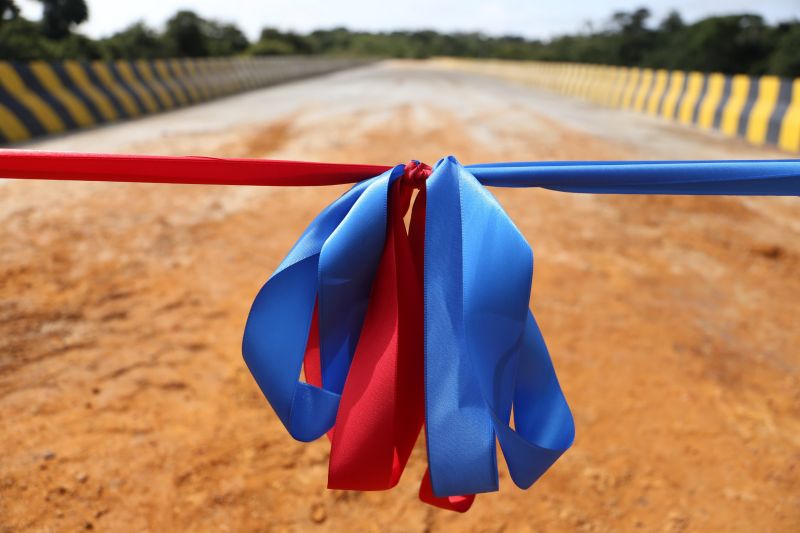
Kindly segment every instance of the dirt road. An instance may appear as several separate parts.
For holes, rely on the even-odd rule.
[[[532,303],[578,426],[576,444],[530,491],[517,490],[503,470],[500,493],[479,496],[471,512],[459,516],[422,505],[415,497],[425,460],[421,442],[400,485],[389,493],[351,493],[326,490],[328,444],[324,440],[308,445],[292,441],[269,408],[240,359],[241,330],[252,298],[311,218],[342,191],[338,188],[274,189],[79,183],[5,182],[0,191],[0,531],[306,531],[789,531],[800,522],[800,223],[798,199],[590,196],[535,190],[493,190],[533,247],[536,258]],[[42,142],[36,148],[72,150],[245,156],[390,164],[416,158],[431,163],[450,152],[466,163],[503,160],[756,158],[785,156],[636,115],[611,111],[497,80],[441,70],[435,63],[389,63],[246,94],[199,107]]]

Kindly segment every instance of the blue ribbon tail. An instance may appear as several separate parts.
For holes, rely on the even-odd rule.
[[[557,380],[540,332],[528,309],[533,263],[530,247],[490,193],[452,157],[442,160],[428,179],[428,217],[426,223],[425,278],[425,337],[426,425],[431,479],[434,492],[438,497],[493,491],[498,487],[495,440],[499,441],[516,485],[528,487],[570,446],[574,437],[573,420]],[[516,430],[508,426],[513,405]]]
[[[359,315],[365,287],[371,286],[385,235],[385,216],[388,185],[403,171],[401,166],[372,179],[358,183],[323,211],[309,226],[280,265],[255,298],[246,323],[242,346],[244,360],[263,393],[291,435],[299,441],[314,441],[334,426],[340,398],[341,385],[349,367],[349,359],[345,353],[344,361],[323,366],[328,380],[321,388],[299,381],[316,300],[320,297],[321,332],[324,324],[326,334],[334,339],[357,339],[363,320],[363,312]],[[331,316],[331,309],[338,309],[354,301],[353,313]],[[330,288],[340,282],[353,291],[343,297]],[[350,272],[350,278],[345,280],[340,277],[341,272]],[[378,215],[383,210],[383,226]],[[327,346],[327,353],[338,352]],[[342,304],[341,298],[350,298]]]

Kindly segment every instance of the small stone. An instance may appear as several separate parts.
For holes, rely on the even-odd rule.
[[[326,520],[327,516],[324,506],[321,504],[315,504],[312,508],[311,514],[311,518],[313,522],[320,524]]]
[[[89,477],[84,471],[76,475],[76,479],[80,484],[86,483]]]
[[[56,453],[51,450],[47,450],[42,454],[42,458],[47,461],[55,459],[56,455]]]
[[[92,522],[88,521],[84,523],[84,529],[89,530],[93,530],[94,528],[94,526]]]

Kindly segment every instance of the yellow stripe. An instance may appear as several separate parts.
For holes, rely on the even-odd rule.
[[[633,97],[638,84],[638,82],[641,76],[641,70],[637,68],[632,68],[623,93],[622,106],[625,109],[630,109],[633,103]]]
[[[238,92],[241,87],[240,81],[238,77],[235,72],[236,67],[234,61],[230,59],[225,59],[226,80],[229,80],[229,92]]]
[[[703,79],[703,74],[699,72],[690,72],[686,90],[678,112],[678,118],[680,122],[687,125],[692,123],[692,118],[695,107],[702,91]]]
[[[177,99],[179,105],[186,105],[188,102],[188,97],[179,84],[174,80],[173,76],[168,69],[166,63],[162,60],[154,60],[156,70],[161,75],[161,79],[171,88]]]
[[[658,70],[656,73],[656,77],[654,86],[647,103],[647,113],[653,115],[658,115],[658,106],[667,88],[668,72],[665,70]]]
[[[745,106],[750,84],[750,80],[748,76],[744,75],[735,75],[732,80],[731,93],[723,111],[721,125],[721,130],[725,135],[732,136],[737,134],[739,120],[742,110]]]
[[[176,105],[168,92],[161,83],[156,78],[152,71],[148,62],[140,59],[141,60],[136,60],[136,64],[142,77],[151,89],[155,91],[160,102],[167,108],[171,108]]]
[[[725,76],[718,73],[714,73],[709,75],[706,91],[700,106],[698,116],[697,123],[701,128],[709,129],[713,127],[714,117],[723,95],[725,82]]]
[[[195,89],[201,101],[206,100],[208,96],[200,78],[193,59],[185,59],[181,61],[183,70],[190,81],[191,84]]]
[[[113,93],[116,98],[129,116],[133,117],[141,115],[139,109],[134,99],[116,80],[113,76],[108,66],[104,62],[98,61],[94,61],[91,66],[96,75],[106,88]]]
[[[661,113],[664,118],[675,119],[675,109],[682,90],[686,74],[681,71],[672,71],[668,90],[664,100]]]
[[[95,106],[107,121],[115,120],[117,117],[117,111],[105,95],[91,82],[86,73],[83,66],[76,61],[70,60],[63,63],[64,68],[73,83],[80,88],[87,97],[91,99]]]
[[[582,87],[582,91],[583,97],[591,101],[595,99],[599,83],[598,72],[596,66],[591,65],[586,68],[586,73]]]
[[[175,72],[186,88],[193,103],[196,103],[200,101],[201,97],[198,90],[193,81],[188,74],[181,61],[177,59],[171,59],[170,61],[174,72]]]
[[[792,95],[791,102],[784,115],[781,126],[778,145],[782,149],[793,152],[800,152],[800,78],[793,80]]]
[[[612,88],[612,92],[610,96],[609,105],[613,107],[621,107],[622,105],[624,93],[626,88],[629,69],[625,67],[619,67],[617,78],[614,83]]]
[[[191,61],[201,87],[206,96],[206,99],[210,99],[216,96],[211,80],[211,74],[206,59],[192,59]]]
[[[94,125],[95,121],[86,106],[72,93],[63,85],[51,67],[43,61],[34,61],[29,64],[31,70],[45,89],[65,107],[67,111],[79,126],[84,127]]]
[[[586,68],[582,65],[575,65],[573,68],[573,74],[568,92],[570,95],[580,97],[583,83],[585,79],[585,75]]]
[[[239,60],[230,59],[230,64],[229,68],[230,76],[233,82],[234,90],[237,92],[241,92],[245,87],[245,86],[239,72]]]
[[[30,138],[31,134],[19,119],[7,108],[0,103],[0,131],[9,142],[21,141]]]
[[[617,94],[617,89],[619,86],[623,69],[619,67],[612,67],[608,72],[607,79],[606,90],[603,102],[606,106],[613,106]]]
[[[234,67],[230,59],[221,59],[222,65],[223,74],[223,78],[225,82],[226,93],[229,94],[237,92],[239,87],[238,80],[235,75],[234,71]]]
[[[117,69],[123,79],[128,85],[128,87],[134,91],[142,102],[148,112],[154,112],[158,110],[158,107],[153,97],[136,78],[129,63],[123,59],[116,62]]]
[[[751,111],[748,121],[746,132],[746,137],[748,141],[757,145],[763,145],[766,141],[767,133],[770,119],[774,110],[778,99],[780,88],[780,78],[773,76],[765,76],[760,79],[757,99]]]
[[[8,62],[0,62],[0,84],[23,105],[30,110],[42,126],[50,133],[61,132],[66,129],[64,124],[55,112],[48,104],[32,91],[27,88],[18,74]]]
[[[650,69],[644,69],[642,75],[642,80],[637,91],[634,106],[634,110],[639,111],[643,111],[644,109],[646,97],[653,78],[653,71]]]

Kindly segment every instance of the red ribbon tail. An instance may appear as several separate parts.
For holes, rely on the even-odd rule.
[[[398,181],[391,191],[387,239],[374,283],[366,317],[343,392],[334,430],[329,468],[329,488],[356,490],[385,490],[397,484],[420,432],[424,417],[423,388],[422,290],[415,270],[410,243],[402,220],[410,197]]]
[[[432,487],[429,467],[426,471],[420,486],[419,495],[420,500],[428,504],[444,509],[463,513],[470,509],[475,499],[475,494],[458,496],[438,497],[434,495]]]

